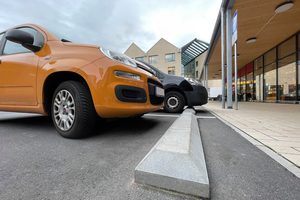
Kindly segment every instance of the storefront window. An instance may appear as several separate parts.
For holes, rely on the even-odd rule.
[[[286,57],[278,62],[278,87],[279,99],[283,101],[296,101],[296,72],[295,53],[294,55]]]
[[[253,98],[253,72],[252,72],[248,74],[247,74],[246,89],[246,99],[247,101],[251,101],[255,100]]]
[[[253,100],[260,101],[264,100],[263,99],[262,97],[263,87],[263,60],[262,56],[255,60],[254,61],[254,72],[253,89]]]
[[[271,63],[276,61],[276,48],[274,48],[268,52],[264,55],[264,64],[265,66],[271,64]]]
[[[240,101],[239,97],[240,99],[239,95],[241,94],[240,86],[241,84],[241,80],[239,77],[237,80],[237,91],[238,101]]]
[[[267,66],[265,66],[264,71],[265,69],[264,78],[264,100],[267,101],[275,101],[276,99],[276,66],[276,62],[273,63]]]
[[[295,48],[296,40],[295,36],[291,38],[285,42],[278,46],[278,58],[280,59],[293,53],[295,53]]]
[[[262,95],[263,93],[263,77],[262,70],[259,70],[255,72],[254,81],[254,89],[255,89],[254,93],[254,97],[256,101],[262,101],[263,99]]]
[[[245,76],[241,77],[240,94],[241,94],[240,100],[242,101],[246,101],[246,76]]]
[[[261,69],[263,66],[263,57],[262,56],[260,57],[255,60],[254,61],[254,69],[255,71]]]
[[[300,49],[300,32],[298,35],[298,49]]]
[[[298,101],[300,101],[300,52],[298,52]]]

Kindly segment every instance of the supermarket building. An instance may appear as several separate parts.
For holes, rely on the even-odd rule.
[[[300,99],[300,12],[300,1],[268,0],[261,1],[257,0],[223,0],[213,33],[200,76],[204,84],[208,87],[208,80],[222,80],[223,93],[227,94],[227,100],[228,108],[232,107],[232,103],[236,90],[239,101],[275,102],[288,103],[299,103]],[[232,22],[232,18],[235,12],[237,12],[237,31],[238,35],[236,44],[237,48],[237,85],[235,88],[235,83],[234,46],[232,46],[232,36],[231,30]]]

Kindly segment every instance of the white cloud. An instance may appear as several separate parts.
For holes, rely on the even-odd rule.
[[[80,41],[84,43],[97,44],[112,49],[123,52],[134,42],[145,51],[149,50],[160,38],[164,38],[176,46],[181,47],[195,38],[209,42],[214,26],[218,12],[221,0],[188,0],[184,1],[178,0],[153,0],[149,1],[133,0],[102,0],[98,1],[92,0],[78,0],[74,1],[60,0],[54,0],[50,1],[42,0],[14,0],[12,1],[1,1],[0,24],[0,30],[4,30],[16,25],[26,23],[35,23],[49,28],[69,37],[75,41]]]

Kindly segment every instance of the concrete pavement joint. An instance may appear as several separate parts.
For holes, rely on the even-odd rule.
[[[206,108],[203,108],[208,111],[224,123],[230,127],[251,143],[268,155],[284,167],[289,171],[295,175],[296,177],[300,178],[300,168],[293,163],[288,160],[275,152],[275,151],[264,145],[264,144],[253,138],[246,133],[242,131],[224,119],[213,112]]]

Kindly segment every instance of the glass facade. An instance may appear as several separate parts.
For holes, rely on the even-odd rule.
[[[262,56],[253,61],[254,69],[253,92],[253,100],[260,101],[264,100],[263,99],[262,97],[263,87],[263,58]]]
[[[238,82],[237,89],[239,101],[280,102],[294,102],[300,101],[300,33],[298,33],[267,52],[239,70],[238,71]]]
[[[184,67],[184,76],[186,77],[195,78],[195,61],[193,61],[191,62],[185,66]]]
[[[276,96],[277,92],[276,87],[276,63],[273,63],[269,65],[264,67],[264,78],[263,83],[264,87],[264,100],[268,102],[276,101]]]
[[[298,99],[296,100],[300,101],[300,52],[298,52],[298,60],[297,65],[298,63],[298,70],[297,68],[298,72]]]
[[[254,96],[253,91],[253,72],[247,74],[246,89],[247,93],[246,91],[246,101],[253,101],[254,99],[253,94]]]
[[[278,68],[278,86],[279,100],[286,101],[296,101],[296,69],[295,54],[291,56],[289,56],[279,61]]]

